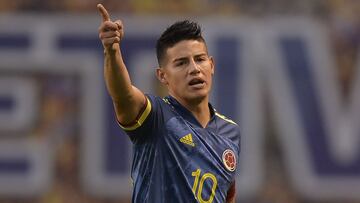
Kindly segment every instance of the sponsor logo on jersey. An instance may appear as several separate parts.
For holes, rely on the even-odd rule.
[[[191,146],[194,147],[195,145],[192,138],[192,134],[190,133],[186,135],[181,138],[180,137],[180,142],[181,142],[183,143]]]
[[[223,162],[225,167],[226,167],[226,169],[232,172],[235,171],[236,167],[236,159],[235,155],[233,151],[229,149],[228,149],[224,151],[222,157]]]

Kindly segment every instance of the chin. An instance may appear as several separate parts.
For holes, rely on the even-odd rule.
[[[197,101],[199,102],[207,98],[208,97],[208,93],[206,92],[207,93],[202,93],[198,92],[200,93],[191,94],[187,96],[188,99],[193,101]]]

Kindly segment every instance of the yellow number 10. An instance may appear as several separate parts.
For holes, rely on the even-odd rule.
[[[199,179],[201,174],[201,170],[199,169],[195,170],[197,171],[192,172],[192,176],[195,177],[194,183],[192,189],[192,190],[194,194],[200,202],[201,203],[212,203],[215,195],[215,191],[217,186],[217,181],[216,177],[212,174],[211,173],[207,173],[203,174],[200,180],[200,185],[199,183]],[[204,183],[207,178],[209,178],[212,180],[213,184],[211,192],[211,194],[208,200],[204,200],[202,197],[202,192]],[[197,193],[196,195],[196,191],[197,189]],[[199,184],[199,188],[198,186]]]

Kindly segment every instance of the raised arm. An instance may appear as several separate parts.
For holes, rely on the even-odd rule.
[[[145,106],[146,99],[143,93],[138,89],[132,85],[130,78],[122,57],[120,45],[124,34],[124,26],[120,20],[115,21],[111,21],[108,13],[104,6],[98,3],[97,7],[102,17],[102,22],[99,28],[99,38],[100,38],[104,48],[104,75],[107,89],[113,101],[117,118],[120,123],[124,125],[127,125],[135,121],[141,110]]]

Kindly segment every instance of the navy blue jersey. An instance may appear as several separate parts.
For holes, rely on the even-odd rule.
[[[193,202],[208,203],[223,203],[226,199],[227,192],[234,180],[240,152],[240,134],[238,125],[215,111],[209,103],[212,118],[204,129],[190,111],[189,111],[173,98],[169,96],[163,99],[151,95],[147,95],[147,102],[140,116],[132,126],[122,126],[129,136],[133,144],[133,161],[131,173],[134,184],[132,202],[139,203],[189,203]]]

